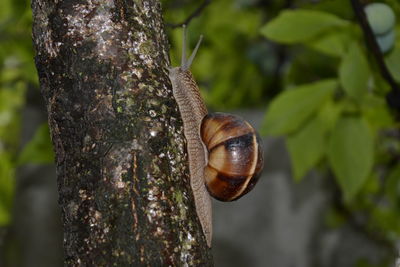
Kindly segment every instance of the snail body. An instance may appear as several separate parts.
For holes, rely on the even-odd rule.
[[[200,136],[201,121],[208,113],[204,102],[200,94],[200,91],[189,69],[191,63],[200,44],[200,40],[188,62],[186,62],[185,45],[186,45],[185,30],[184,35],[182,57],[182,63],[180,67],[169,68],[169,76],[172,85],[174,97],[178,104],[179,110],[183,121],[184,129],[184,134],[187,141],[187,148],[189,161],[190,183],[194,198],[196,211],[202,227],[208,246],[211,247],[212,231],[212,211],[211,200],[204,183],[204,167],[206,164],[205,149]]]
[[[213,113],[209,114],[193,76],[189,70],[202,39],[200,38],[190,58],[186,61],[186,28],[184,28],[182,58],[181,66],[169,68],[169,76],[172,85],[174,98],[176,99],[183,122],[189,160],[190,182],[194,197],[196,210],[208,245],[211,248],[212,230],[212,209],[210,195],[221,201],[231,201],[236,200],[251,190],[257,181],[263,166],[263,159],[260,138],[252,126],[238,116],[222,113]]]

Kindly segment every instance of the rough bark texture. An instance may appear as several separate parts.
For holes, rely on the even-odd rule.
[[[70,266],[212,266],[211,252],[207,247],[194,207],[193,198],[189,183],[189,175],[182,122],[172,91],[166,68],[169,64],[166,38],[163,27],[160,3],[155,0],[65,0],[61,1],[43,0],[32,0],[34,22],[33,36],[36,53],[36,64],[39,74],[41,90],[46,102],[56,158],[59,194],[64,230],[65,264]]]

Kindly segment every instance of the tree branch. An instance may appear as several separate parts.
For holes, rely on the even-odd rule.
[[[192,21],[191,20],[200,15],[205,8],[211,3],[211,0],[204,0],[204,2],[195,10],[186,18],[183,22],[174,24],[168,23],[166,25],[167,27],[176,28],[181,27],[184,25],[190,25],[188,24]]]
[[[400,111],[400,88],[394,79],[386,65],[384,61],[384,58],[371,28],[369,24],[362,4],[357,0],[351,0],[352,6],[355,14],[359,22],[362,29],[368,46],[371,52],[374,57],[382,76],[388,83],[391,87],[392,90],[387,94],[386,98],[389,106],[399,111]]]
[[[182,120],[173,95],[167,69],[169,65],[167,40],[164,30],[159,0],[125,1],[92,0],[74,1],[33,0],[33,37],[41,91],[45,99],[54,148],[56,153],[57,176],[64,229],[65,266],[212,266],[211,250],[207,246],[195,209],[190,183]]]

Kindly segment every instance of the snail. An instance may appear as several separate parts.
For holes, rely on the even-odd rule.
[[[202,40],[201,35],[188,61],[186,57],[186,29],[184,25],[183,34],[183,45],[181,67],[169,67],[169,76],[172,86],[174,98],[176,99],[183,122],[189,160],[190,184],[193,192],[196,210],[208,245],[211,248],[212,228],[212,211],[210,195],[221,201],[230,201],[237,200],[252,189],[258,180],[263,167],[263,160],[261,142],[258,134],[250,124],[237,116],[224,113],[208,113],[198,87],[189,69],[193,61]]]

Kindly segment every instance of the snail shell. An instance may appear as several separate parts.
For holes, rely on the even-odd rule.
[[[217,199],[223,201],[232,201],[238,199],[247,193],[254,187],[258,180],[263,167],[263,158],[261,140],[253,127],[247,122],[241,118],[232,114],[220,113],[212,113],[205,116],[201,125],[201,137],[208,154],[207,161],[204,171],[204,177],[207,189],[212,196]]]

